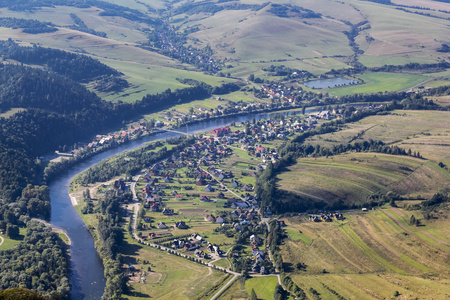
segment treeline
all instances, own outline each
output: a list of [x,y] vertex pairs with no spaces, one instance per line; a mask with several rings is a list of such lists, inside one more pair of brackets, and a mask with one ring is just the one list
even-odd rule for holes
[[334,70],[334,69],[324,74],[341,75],[346,75],[348,76],[358,74],[365,72],[395,72],[414,71],[418,71],[432,73],[443,71],[450,68],[450,62],[442,61],[438,63],[426,64],[414,63],[410,63],[403,65],[385,65],[380,67],[376,67],[368,68],[360,64],[353,68]]
[[3,55],[4,59],[12,59],[26,64],[45,65],[49,70],[69,78],[77,82],[89,82],[100,76],[119,76],[123,74],[114,69],[89,56],[72,53],[61,50],[37,46],[29,47],[21,46],[10,39],[6,41],[0,41],[0,55]]
[[[270,229],[267,240],[273,259],[275,265],[280,274],[282,283],[289,293],[297,299],[308,299],[305,292],[298,285],[294,283],[290,277],[285,274],[285,271],[282,256],[279,247],[282,243],[285,236],[281,227],[277,220],[274,219],[269,223]],[[281,288],[276,288],[274,295],[274,299],[287,299],[287,297]]]
[[205,13],[209,13],[214,14],[220,11],[225,10],[246,10],[259,11],[270,3],[268,2],[261,4],[250,4],[238,3],[234,2],[229,4],[228,1],[219,1],[220,5],[215,4],[211,2],[204,2],[194,3],[189,3],[176,7],[172,12],[173,15],[184,14],[190,15],[194,14]]
[[96,210],[101,214],[98,218],[98,224],[96,228],[91,227],[89,228],[95,240],[95,245],[99,254],[102,259],[105,270],[106,284],[102,299],[122,299],[121,296],[125,290],[127,279],[122,269],[123,261],[118,249],[124,245],[124,235],[122,225],[122,217],[121,203],[125,195],[105,194],[104,199],[99,200]]
[[106,38],[107,36],[105,32],[102,32],[96,31],[88,27],[81,18],[79,18],[76,14],[72,13],[71,12],[70,16],[76,25],[70,26],[68,28],[84,32],[94,35]]
[[43,295],[52,299],[68,299],[70,291],[69,280],[68,281],[70,263],[67,248],[62,242],[58,235],[40,223],[33,221],[27,222],[27,232],[22,242],[16,245],[12,249],[6,250],[0,250],[0,290],[22,287],[36,291]]
[[174,138],[169,141],[173,146],[169,151],[165,146],[157,151],[153,151],[155,148],[163,146],[162,142],[158,141],[141,148],[124,153],[113,160],[104,161],[88,169],[75,179],[75,182],[81,184],[86,184],[105,181],[125,173],[128,176],[135,174],[145,166],[149,166],[157,162],[169,157],[175,153],[193,144],[195,141],[195,137],[188,137],[183,136]]
[[10,18],[0,18],[0,27],[3,27],[15,29],[22,29],[22,32],[26,33],[35,34],[49,32],[54,32],[58,30],[52,23],[48,22],[41,22],[37,20],[28,19]]
[[292,17],[298,17],[307,19],[308,18],[321,18],[322,15],[313,11],[299,6],[288,4],[279,4],[272,3],[271,8],[267,11],[279,17],[285,18]]
[[138,10],[132,9],[128,7],[113,4],[106,1],[94,0],[85,0],[81,1],[77,0],[24,0],[18,1],[4,0],[0,0],[0,7],[6,7],[11,10],[16,11],[30,11],[38,9],[42,7],[67,6],[71,6],[81,8],[97,7],[103,10],[99,15],[106,16],[118,16],[130,20],[150,24],[160,23],[160,21],[152,18],[143,13]]

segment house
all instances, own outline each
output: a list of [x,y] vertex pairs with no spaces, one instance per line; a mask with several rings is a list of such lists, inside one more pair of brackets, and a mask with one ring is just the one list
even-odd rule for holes
[[252,266],[252,272],[259,273],[260,271],[260,266],[256,263],[255,262]]
[[200,196],[200,201],[205,202],[211,202],[210,197],[208,196]]
[[214,192],[214,188],[209,184],[205,186],[204,191],[207,192]]
[[159,207],[158,203],[152,203],[150,206],[152,212],[157,212],[159,211]]
[[172,215],[174,214],[174,210],[169,208],[164,208],[162,213],[164,214],[162,215]]
[[216,217],[216,223],[222,224],[223,222],[224,224],[224,220],[221,216],[217,216],[219,217]]
[[187,229],[188,227],[185,223],[184,221],[180,221],[176,222],[174,226],[178,229]]
[[209,214],[205,216],[204,219],[205,221],[212,222],[216,221],[216,218],[212,215]]
[[232,183],[232,187],[237,188],[239,187],[239,183],[235,180],[233,180]]
[[159,224],[157,225],[159,229],[167,229],[168,228],[165,224],[164,222],[159,222],[161,223],[157,223]]
[[208,243],[206,248],[209,252],[214,254],[217,255],[221,256],[222,255],[222,251],[220,250],[219,246],[214,245],[210,243]]
[[226,134],[229,134],[231,131],[229,127],[223,127],[225,128],[220,128],[214,129],[210,131],[211,135],[218,136],[216,137],[222,136]]

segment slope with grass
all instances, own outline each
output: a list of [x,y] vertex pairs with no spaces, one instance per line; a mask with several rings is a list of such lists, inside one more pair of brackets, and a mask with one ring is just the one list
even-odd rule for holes
[[[313,243],[309,245],[303,242],[286,239],[282,248],[283,259],[289,276],[312,297],[315,289],[323,299],[333,299],[338,295],[347,298],[370,299],[391,298],[397,290],[404,299],[411,299],[416,297],[430,299],[443,299],[449,296],[446,286],[450,283],[448,253],[449,247],[435,240],[449,240],[449,235],[446,217],[424,220],[419,211],[411,211],[400,208],[387,207],[382,210],[378,210],[367,213],[349,212],[344,221],[320,222],[309,222],[305,216],[285,218],[289,227],[298,229],[313,238]],[[422,221],[424,226],[410,226],[408,220],[413,214]],[[298,262],[304,263],[307,267],[296,269]],[[441,208],[442,215],[448,215],[448,208]],[[431,230],[433,234],[433,239],[429,238]]]
[[310,158],[298,159],[295,165],[288,167],[287,171],[278,175],[279,187],[285,190],[311,195],[330,204],[340,201],[348,205],[357,205],[366,201],[367,197],[373,194],[393,191],[407,197],[413,194],[432,194],[440,188],[446,187],[450,179],[448,172],[442,171],[435,164],[416,158],[404,156],[396,156],[377,153],[348,153],[330,157]]
[[406,150],[411,149],[412,152],[420,152],[421,156],[427,159],[432,160],[438,163],[442,161],[445,165],[450,165],[450,153],[449,149],[450,145],[450,113],[446,111],[428,111],[398,110],[386,115],[381,115],[371,116],[351,124],[347,124],[345,129],[334,133],[326,134],[313,137],[305,141],[313,145],[319,144],[326,147],[331,147],[334,145],[345,144],[351,141],[358,142],[365,140],[380,140],[388,144],[396,145]]

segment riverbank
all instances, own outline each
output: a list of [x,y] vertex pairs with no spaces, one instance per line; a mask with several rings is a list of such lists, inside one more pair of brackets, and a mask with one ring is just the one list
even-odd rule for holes
[[[72,243],[72,242],[67,232],[62,228],[56,226],[44,220],[36,218],[32,218],[32,220],[39,222],[45,225],[46,226],[51,228],[53,232],[55,232],[59,234],[63,234],[66,238],[67,239],[63,242],[67,242],[65,243],[70,246]],[[1,242],[0,244],[1,246]]]

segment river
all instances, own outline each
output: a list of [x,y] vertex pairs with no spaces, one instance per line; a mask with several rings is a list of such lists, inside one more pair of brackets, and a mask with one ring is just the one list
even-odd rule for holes
[[[65,229],[71,240],[70,252],[72,273],[69,280],[72,287],[71,299],[76,300],[85,299],[92,300],[101,299],[106,283],[103,266],[100,258],[94,246],[94,242],[83,221],[71,203],[68,192],[69,185],[73,177],[79,173],[103,160],[122,152],[134,149],[143,146],[146,142],[179,136],[181,133],[169,132],[164,132],[154,135],[145,137],[141,139],[98,154],[76,165],[60,176],[55,179],[49,184],[52,210],[51,215],[51,223],[56,226]],[[227,117],[202,121],[196,124],[178,128],[177,131],[184,132],[191,134],[200,131],[207,131],[216,128],[226,126],[233,122],[242,122],[256,119],[256,120],[269,118],[273,114],[282,114],[289,115],[301,113],[301,109],[296,111],[282,112],[249,114],[245,115]],[[313,110],[307,110],[306,113],[310,113]]]

